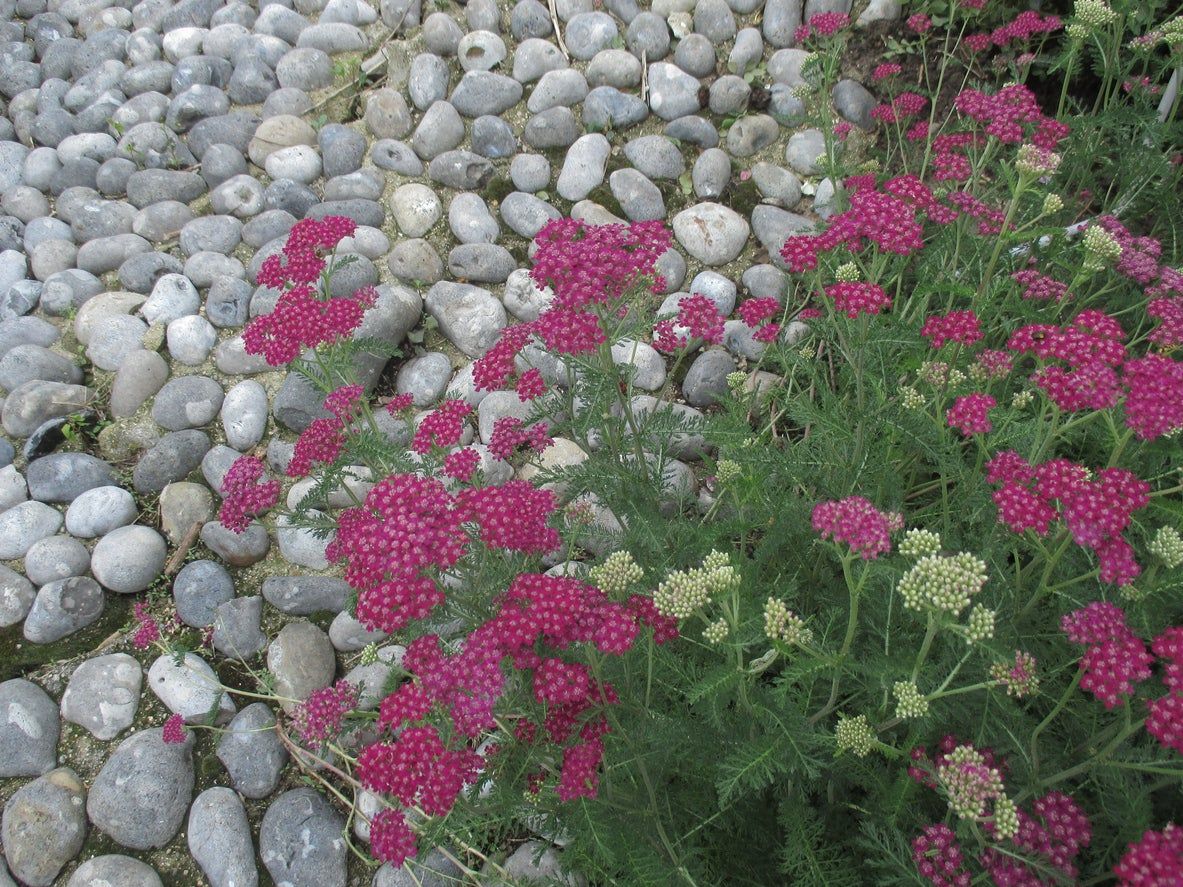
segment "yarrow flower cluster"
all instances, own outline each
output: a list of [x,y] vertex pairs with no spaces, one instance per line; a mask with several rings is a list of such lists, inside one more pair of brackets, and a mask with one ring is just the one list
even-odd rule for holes
[[1183,564],[1183,537],[1174,527],[1164,526],[1158,529],[1154,537],[1148,546],[1148,551],[1160,560],[1166,568],[1173,569]]
[[[368,790],[389,795],[405,806],[417,805],[430,816],[446,815],[464,785],[473,781],[484,767],[484,758],[469,747],[469,742],[495,726],[493,712],[507,685],[502,666],[506,660],[518,671],[531,672],[535,700],[546,705],[544,722],[519,721],[516,732],[521,741],[538,742],[540,726],[548,741],[562,747],[562,765],[556,793],[561,800],[595,796],[603,751],[602,736],[609,729],[601,710],[618,699],[612,687],[595,680],[587,667],[546,652],[567,650],[575,644],[590,644],[605,654],[620,655],[633,646],[643,625],[652,625],[657,644],[676,635],[675,627],[655,611],[650,600],[636,595],[624,603],[610,601],[600,589],[569,577],[519,574],[498,602],[497,614],[470,633],[456,652],[446,655],[436,635],[422,635],[408,645],[402,665],[413,678],[380,703],[378,724],[396,738],[382,738],[361,750],[357,768],[358,779]],[[374,851],[380,858],[399,864],[415,851],[414,835],[406,826],[400,810],[383,827],[391,830]],[[450,715],[454,731],[451,747],[428,720],[436,710]]]
[[1161,887],[1183,883],[1183,829],[1170,822],[1160,831],[1147,830],[1139,841],[1130,843],[1114,871],[1122,887]]
[[273,310],[250,321],[242,332],[246,353],[262,355],[271,366],[279,366],[293,362],[304,348],[316,348],[350,336],[360,325],[365,311],[375,303],[378,292],[372,287],[365,287],[348,297],[331,296],[320,288],[319,277],[326,268],[325,256],[356,229],[356,224],[346,217],[330,216],[323,219],[303,219],[294,225],[280,253],[271,256],[264,261],[257,276],[258,283],[282,291]]
[[991,678],[1006,688],[1007,695],[1022,698],[1031,695],[1038,689],[1039,679],[1035,672],[1036,660],[1031,654],[1016,650],[1013,663],[1003,662],[995,663],[991,669]]
[[1033,466],[1012,450],[996,454],[986,465],[988,482],[1000,485],[993,495],[1000,521],[1017,533],[1030,529],[1041,535],[1046,535],[1052,523],[1062,517],[1077,544],[1091,549],[1098,555],[1102,581],[1120,585],[1130,584],[1141,572],[1134,558],[1132,549],[1122,534],[1131,523],[1133,514],[1149,504],[1149,485],[1123,468],[1104,468],[1093,479],[1084,467],[1065,459],[1055,459]]
[[266,472],[263,461],[253,456],[240,456],[231,466],[224,477],[221,486],[223,500],[219,513],[220,524],[237,533],[242,533],[247,529],[252,518],[267,511],[277,503],[280,495],[280,485],[278,480],[261,481]]
[[178,713],[174,713],[167,718],[163,725],[162,732],[162,741],[167,744],[182,744],[185,740],[185,724],[183,716]]
[[923,556],[916,563],[899,581],[897,589],[903,598],[906,607],[915,610],[924,610],[956,616],[970,605],[972,596],[980,592],[989,578],[985,562],[971,554],[963,552],[948,556],[936,554]]
[[361,687],[343,679],[330,686],[314,691],[308,698],[297,705],[292,717],[294,728],[303,741],[311,745],[318,745],[337,735],[340,731],[346,715],[357,708]]
[[989,411],[998,405],[996,399],[991,395],[978,392],[969,395],[958,397],[946,413],[946,424],[967,437],[972,435],[988,433],[994,428],[989,418]]
[[788,609],[784,602],[774,597],[768,597],[763,610],[765,636],[770,640],[782,642],[789,645],[808,645],[812,643],[813,633],[796,613]]
[[841,753],[847,751],[860,758],[866,757],[873,749],[875,744],[875,734],[864,714],[853,717],[840,716],[835,731],[836,746]]
[[939,533],[922,528],[911,528],[906,530],[899,546],[899,551],[903,555],[914,559],[937,554],[941,548],[941,539]]
[[669,573],[659,585],[654,595],[653,601],[659,613],[678,620],[685,619],[708,604],[714,596],[730,591],[739,583],[740,577],[726,555],[713,550],[703,561],[702,566]]
[[1104,602],[1096,602],[1063,617],[1062,629],[1070,641],[1087,646],[1080,664],[1084,673],[1079,686],[1095,696],[1109,709],[1116,707],[1121,701],[1134,694],[1134,684],[1150,677],[1150,665],[1153,660],[1142,641],[1127,626],[1124,612],[1115,605]]
[[894,683],[892,693],[896,700],[896,717],[904,720],[922,717],[928,713],[929,707],[929,701],[919,690],[916,684],[911,681],[898,681]]
[[845,543],[865,560],[872,560],[891,551],[890,532],[902,528],[902,523],[890,515],[880,511],[868,500],[859,496],[851,496],[844,499],[818,503],[812,511],[812,527],[825,539],[831,539],[837,543]]
[[589,577],[594,584],[611,597],[622,597],[632,588],[644,579],[644,571],[636,562],[631,553],[621,550],[609,554],[602,563],[589,569]]

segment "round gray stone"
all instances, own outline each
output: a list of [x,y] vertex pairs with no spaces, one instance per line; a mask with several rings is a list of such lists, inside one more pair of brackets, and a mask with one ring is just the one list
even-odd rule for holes
[[180,828],[189,805],[194,783],[192,752],[193,736],[187,731],[182,743],[170,744],[163,741],[161,728],[136,732],[119,745],[95,778],[87,803],[87,813],[95,826],[123,846],[138,850],[161,847],[171,841]]
[[155,580],[164,566],[167,554],[167,546],[160,534],[148,527],[131,525],[114,529],[98,540],[92,553],[91,568],[94,576],[105,588],[118,593],[129,594],[144,590]]

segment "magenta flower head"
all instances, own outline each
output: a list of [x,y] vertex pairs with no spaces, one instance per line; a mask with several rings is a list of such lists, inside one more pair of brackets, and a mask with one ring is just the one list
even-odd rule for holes
[[850,318],[855,318],[862,314],[875,315],[891,306],[891,298],[878,284],[856,281],[847,281],[832,284],[824,289],[825,294],[834,301],[834,309]]
[[976,434],[985,434],[990,432],[993,426],[989,418],[989,411],[997,405],[996,399],[988,394],[978,392],[957,398],[953,405],[947,412],[946,419],[948,426],[957,430],[966,437]]
[[1121,887],[1157,887],[1183,883],[1183,829],[1170,822],[1160,831],[1147,830],[1138,842],[1129,844],[1127,851],[1114,869]]
[[162,741],[167,744],[179,744],[185,742],[185,736],[184,719],[180,714],[173,713],[165,722],[162,729]]
[[859,496],[852,496],[841,500],[818,503],[813,509],[812,526],[823,538],[846,543],[865,560],[872,560],[891,550],[890,533],[896,522],[891,516],[878,510],[869,500]]
[[261,481],[265,474],[265,468],[261,460],[252,456],[241,456],[233,464],[223,479],[221,490],[224,497],[219,516],[222,525],[237,533],[244,532],[253,518],[274,506],[279,499],[280,487],[278,480]]
[[293,718],[295,729],[304,741],[311,744],[319,744],[337,735],[340,731],[346,716],[357,707],[360,691],[358,686],[342,679],[334,685],[317,690],[296,706]]

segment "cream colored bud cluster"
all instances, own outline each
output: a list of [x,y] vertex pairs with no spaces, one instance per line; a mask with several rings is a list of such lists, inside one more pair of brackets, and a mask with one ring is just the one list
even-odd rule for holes
[[994,801],[993,820],[995,838],[1005,840],[1013,837],[1018,832],[1020,825],[1017,808],[1013,801],[1005,795],[1001,795]]
[[944,362],[936,361],[923,363],[919,369],[917,375],[920,380],[934,387],[942,387],[955,388],[966,382],[966,375],[960,370]]
[[936,554],[941,550],[941,539],[939,533],[921,528],[910,528],[905,533],[899,545],[899,550],[902,555],[915,559]]
[[1040,177],[1053,175],[1059,167],[1062,159],[1060,155],[1056,153],[1033,144],[1028,143],[1020,146],[1016,156],[1016,168],[1021,172],[1028,175]]
[[813,360],[817,355],[817,347],[812,343],[806,343],[799,348],[797,353],[802,358],[806,360]]
[[970,745],[960,745],[947,755],[944,762],[937,770],[937,776],[948,797],[950,806],[961,819],[979,820],[986,814],[987,802],[1001,797],[1004,787],[998,769],[987,766],[984,756]]
[[1012,406],[1018,409],[1024,409],[1029,406],[1034,402],[1034,394],[1029,390],[1022,390],[1014,393],[1011,400]]
[[995,630],[996,612],[980,604],[976,604],[971,611],[967,620],[965,628],[965,636],[968,643],[972,645],[993,638]]
[[970,604],[970,598],[982,589],[988,577],[986,565],[982,560],[968,553],[962,552],[950,556],[928,555],[921,558],[900,580],[897,586],[907,608],[915,610],[927,610],[957,615]]
[[864,714],[851,718],[840,716],[835,731],[835,739],[839,752],[849,752],[860,758],[867,756],[873,748],[875,743],[875,735]]
[[635,561],[628,551],[616,551],[609,555],[602,563],[590,569],[589,576],[593,584],[610,597],[622,597],[635,585],[644,579],[644,571]]
[[721,643],[730,633],[730,628],[726,619],[721,618],[708,625],[703,632],[703,637],[708,643],[715,644]]
[[906,409],[910,411],[917,411],[921,410],[925,407],[926,401],[923,395],[916,388],[909,386],[900,386],[899,391],[900,403]]
[[740,575],[730,564],[727,555],[713,550],[704,560],[701,567],[670,573],[659,585],[654,595],[654,603],[660,614],[679,619],[685,619],[709,603],[713,596],[734,589],[740,582]]
[[1082,240],[1085,256],[1082,266],[1084,270],[1095,273],[1115,264],[1122,255],[1122,248],[1113,235],[1098,225],[1090,225],[1085,231]]
[[360,664],[364,666],[372,665],[378,662],[378,648],[377,644],[372,642],[364,647],[361,652],[360,659]]
[[733,392],[738,392],[742,390],[747,380],[747,374],[741,371],[734,371],[727,374],[725,378],[728,388]]
[[1149,552],[1156,557],[1169,569],[1173,569],[1183,564],[1183,538],[1177,530],[1172,527],[1163,526],[1159,528],[1148,547]]
[[739,463],[729,459],[720,459],[716,466],[715,476],[719,484],[723,485],[727,485],[733,482],[742,476],[742,468]]
[[811,643],[813,639],[812,631],[806,627],[804,621],[792,611],[788,609],[783,601],[769,596],[764,607],[764,634],[771,640],[777,640],[792,645],[806,645]]
[[857,264],[853,262],[842,263],[836,270],[835,275],[838,282],[856,282],[861,280],[861,273]]
[[1059,194],[1053,193],[1048,193],[1044,199],[1042,209],[1042,214],[1047,215],[1051,215],[1057,213],[1063,209],[1064,205],[1064,200]]
[[893,695],[896,700],[896,716],[904,720],[922,717],[928,713],[929,703],[927,699],[919,690],[916,684],[911,681],[897,681],[893,686]]
[[1076,23],[1083,24],[1089,30],[1107,26],[1115,22],[1119,15],[1102,0],[1076,0],[1073,11]]

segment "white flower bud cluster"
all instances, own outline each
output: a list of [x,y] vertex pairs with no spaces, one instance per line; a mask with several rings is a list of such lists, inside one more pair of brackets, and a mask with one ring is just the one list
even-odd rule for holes
[[1022,390],[1014,393],[1011,403],[1014,408],[1019,409],[1023,409],[1031,405],[1034,401],[1034,394],[1029,390]]
[[642,581],[644,577],[644,571],[635,561],[628,551],[617,551],[609,555],[604,562],[592,568],[589,572],[590,580],[608,596],[622,596],[628,592],[632,586]]
[[805,645],[811,643],[813,639],[812,631],[807,627],[801,618],[787,608],[783,601],[769,596],[764,607],[764,631],[769,640],[778,640],[791,645]]
[[856,282],[861,280],[861,273],[857,264],[852,262],[842,263],[836,270],[835,273],[836,280],[840,282]]
[[1054,193],[1050,193],[1045,196],[1043,203],[1042,210],[1043,215],[1051,215],[1057,213],[1063,209],[1064,205],[1063,198],[1058,194]]
[[1169,569],[1173,569],[1183,564],[1183,538],[1178,531],[1171,527],[1164,526],[1159,528],[1148,547],[1149,552],[1156,557]]
[[730,628],[725,618],[720,618],[709,625],[704,629],[703,636],[708,643],[715,644],[721,643],[730,633]]
[[985,815],[987,801],[1001,797],[1004,788],[999,770],[986,766],[985,757],[970,745],[962,745],[954,749],[937,770],[937,776],[948,796],[950,806],[960,818],[978,820]]
[[968,553],[963,552],[949,556],[931,555],[923,557],[900,579],[897,587],[908,609],[934,611],[957,615],[970,604],[970,598],[982,589],[988,577],[986,566],[982,560]]
[[739,392],[744,386],[747,379],[747,374],[738,370],[727,374],[725,378],[728,388],[733,392]]
[[1098,272],[1116,263],[1122,254],[1122,247],[1110,233],[1098,225],[1090,225],[1085,231],[1082,240],[1085,256],[1082,266],[1085,271]]
[[1060,155],[1056,153],[1033,144],[1022,144],[1016,154],[1016,167],[1019,171],[1028,175],[1041,177],[1053,175],[1059,167],[1062,159]]
[[941,550],[941,540],[938,533],[922,528],[911,528],[905,532],[904,536],[899,545],[899,550],[902,555],[915,559],[936,554]]
[[1074,7],[1074,16],[1078,23],[1082,24],[1090,30],[1110,25],[1118,19],[1118,14],[1102,0],[1076,0]]
[[925,407],[926,401],[923,395],[916,388],[909,386],[901,386],[899,389],[899,394],[901,405],[906,409],[912,411],[918,411]]
[[726,485],[732,483],[742,475],[742,468],[739,463],[728,459],[721,459],[717,462],[715,475],[719,484]]
[[893,686],[893,695],[897,701],[896,716],[904,720],[922,717],[928,713],[929,703],[914,682],[908,681],[897,681]]
[[1013,801],[1005,795],[1001,795],[994,801],[993,820],[995,835],[997,839],[1003,840],[1011,838],[1018,832],[1020,825],[1016,806]]
[[840,715],[836,728],[835,735],[836,744],[840,752],[849,751],[857,757],[866,757],[874,747],[875,735],[870,726],[865,715],[859,715],[851,719]]
[[996,612],[977,603],[970,612],[965,629],[965,635],[968,643],[972,645],[993,638],[995,629]]
[[685,619],[710,602],[713,596],[733,590],[742,580],[724,552],[712,551],[705,558],[701,567],[670,573],[658,587],[654,595],[654,604],[661,614],[678,619]]

